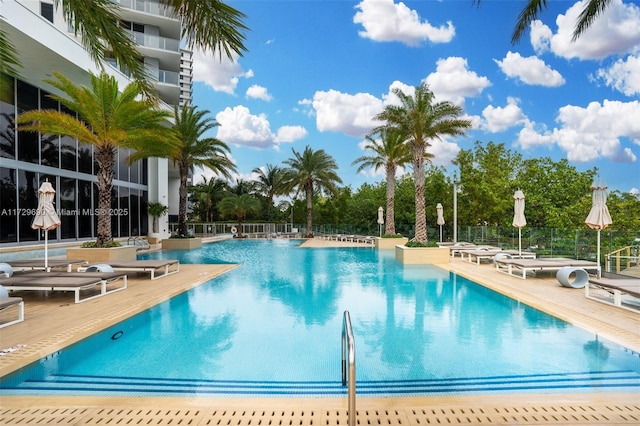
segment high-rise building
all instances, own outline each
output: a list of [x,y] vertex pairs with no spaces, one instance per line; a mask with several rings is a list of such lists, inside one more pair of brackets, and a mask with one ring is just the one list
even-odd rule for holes
[[[93,146],[66,137],[48,136],[25,132],[15,132],[14,118],[23,111],[39,108],[60,108],[57,102],[52,101],[47,95],[58,90],[43,81],[52,78],[55,70],[78,84],[89,85],[89,72],[99,74],[102,68],[91,59],[60,10],[56,10],[53,0],[3,0],[0,15],[2,28],[17,51],[21,65],[16,76],[0,75],[0,246],[28,245],[37,243],[44,237],[30,227],[37,204],[37,190],[42,182],[48,179],[57,191],[55,203],[63,225],[48,234],[49,241],[62,242],[95,238],[97,219],[92,213],[97,204],[97,166],[93,158]],[[153,80],[163,108],[173,109],[173,104],[190,104],[192,97],[192,52],[181,48],[181,24],[171,9],[155,0],[113,0],[120,5],[121,26],[127,29],[136,43],[139,54]],[[168,206],[170,215],[178,214],[178,174],[167,159],[153,158],[139,161],[129,167],[126,161],[130,151],[119,150],[116,161],[112,204],[115,213],[112,217],[112,232],[115,239],[148,234],[151,223],[145,210],[149,201],[158,201]],[[119,68],[116,62],[108,60],[103,69],[115,78],[123,89],[131,80]],[[160,218],[159,232],[168,237],[167,216]]]

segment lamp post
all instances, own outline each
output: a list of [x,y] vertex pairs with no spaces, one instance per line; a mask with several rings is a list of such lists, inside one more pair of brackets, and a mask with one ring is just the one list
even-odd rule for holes
[[459,183],[457,179],[457,175],[454,171],[453,180],[453,242],[456,243],[457,241],[457,199],[458,185]]

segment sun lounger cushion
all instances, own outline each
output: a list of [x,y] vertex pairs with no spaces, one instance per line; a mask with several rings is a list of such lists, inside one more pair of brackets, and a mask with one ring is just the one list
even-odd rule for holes
[[[109,294],[127,288],[127,278],[125,274],[109,273],[90,273],[68,272],[43,272],[37,271],[14,274],[13,277],[1,279],[0,282],[8,291],[72,291],[75,295],[75,303],[79,303]],[[80,297],[83,290],[88,290],[97,286],[101,286],[99,293],[83,298]],[[122,279],[122,286],[109,290],[107,284],[118,279]]]
[[[152,280],[160,278],[179,272],[179,260],[138,260],[136,261],[114,262],[108,265],[114,270],[112,271],[150,273]],[[81,268],[78,270],[87,270],[93,266],[93,265],[86,268]]]

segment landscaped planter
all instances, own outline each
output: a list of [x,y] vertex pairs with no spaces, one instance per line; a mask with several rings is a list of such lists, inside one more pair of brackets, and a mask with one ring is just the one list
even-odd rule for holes
[[409,239],[405,237],[398,238],[375,238],[376,249],[394,249],[396,245],[404,245]]
[[131,261],[137,259],[137,246],[119,246],[121,247],[99,248],[67,248],[67,259],[80,260],[85,260],[91,263],[108,263],[112,261]]
[[395,245],[395,256],[396,260],[403,264],[444,264],[449,263],[449,248],[433,247],[407,247],[403,245]]
[[183,249],[185,250],[198,248],[202,247],[202,238],[170,238],[162,240],[162,250],[168,250]]

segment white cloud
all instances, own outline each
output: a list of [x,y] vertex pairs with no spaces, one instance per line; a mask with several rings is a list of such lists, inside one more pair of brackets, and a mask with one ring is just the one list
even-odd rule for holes
[[307,136],[307,132],[305,128],[301,126],[294,126],[286,125],[280,127],[277,131],[275,141],[279,143],[292,142],[297,140],[302,139]]
[[539,85],[549,87],[555,87],[563,85],[565,81],[561,74],[547,65],[540,59],[534,56],[527,57],[523,57],[518,53],[509,51],[502,61],[493,59],[499,66],[502,71],[510,78],[516,78],[525,83],[531,85]]
[[455,33],[455,28],[450,21],[445,25],[434,27],[426,20],[422,20],[416,11],[409,8],[402,2],[396,3],[392,0],[363,0],[355,7],[359,11],[354,15],[353,22],[357,24],[362,24],[364,31],[358,31],[361,37],[384,42],[398,41],[411,46],[417,46],[426,40],[435,43],[443,43],[451,41]]
[[460,148],[457,143],[448,141],[446,137],[445,138],[430,140],[431,146],[427,151],[435,156],[431,161],[436,166],[449,166],[458,154],[460,150]]
[[254,84],[247,89],[246,94],[248,98],[256,99],[260,99],[268,102],[272,100],[272,96],[268,92],[268,90],[264,87]]
[[358,93],[354,95],[339,92],[335,90],[328,91],[319,91],[314,94],[312,105],[315,111],[316,117],[316,124],[319,131],[332,131],[341,132],[352,136],[361,137],[367,133],[378,124],[372,118],[382,110],[383,106],[382,102],[374,96],[367,93]]
[[487,78],[478,76],[475,72],[469,70],[467,64],[467,60],[460,57],[450,57],[445,59],[438,59],[437,64],[436,71],[428,75],[425,80],[439,100],[443,100],[450,101],[458,105],[463,105],[465,97],[474,97],[478,95],[487,87],[491,84]]
[[220,125],[218,128],[217,138],[229,144],[253,147],[261,149],[270,148],[279,149],[279,144],[285,142],[292,142],[308,135],[305,129],[299,126],[284,126],[278,129],[277,134],[272,133],[268,119],[265,114],[253,115],[247,107],[239,105],[233,108],[227,107],[216,115],[216,119]]
[[613,65],[608,68],[598,69],[597,76],[605,80],[606,85],[615,89],[628,96],[632,96],[640,94],[640,56],[635,56],[629,55],[626,60],[618,59]]
[[526,117],[518,105],[518,101],[513,98],[508,98],[506,107],[494,107],[490,105],[485,108],[482,113],[485,120],[481,126],[491,132],[501,132],[520,123],[525,122]]
[[536,20],[531,23],[530,28],[530,41],[534,49],[537,54],[541,54],[548,51],[550,48],[550,41],[553,34],[550,28],[542,23],[540,20]]
[[518,144],[525,149],[540,145],[549,145],[556,144],[567,153],[568,160],[578,162],[591,161],[602,157],[617,162],[632,163],[637,161],[637,157],[631,148],[622,147],[620,138],[627,138],[636,144],[640,146],[640,121],[636,119],[640,116],[640,102],[636,101],[630,102],[610,101],[606,100],[601,104],[597,102],[591,102],[586,108],[570,105],[560,108],[557,120],[561,126],[550,131],[544,130],[540,131],[536,130],[533,123],[527,122],[519,134]]
[[524,149],[534,148],[540,146],[546,146],[544,145],[552,146],[555,142],[552,135],[544,125],[540,126],[526,119],[524,127],[520,131],[518,135],[517,144]]
[[240,78],[249,78],[253,77],[253,70],[244,71],[238,62],[238,58],[237,54],[233,54],[234,59],[232,61],[223,54],[221,59],[217,54],[215,54],[197,49],[193,51],[193,75],[194,81],[199,81],[203,82],[214,90],[231,94],[235,94],[235,89]]
[[612,0],[607,8],[577,40],[572,40],[575,27],[578,17],[586,5],[586,0],[582,0],[576,3],[568,9],[565,14],[559,14],[556,19],[557,30],[555,34],[545,25],[539,22],[532,23],[531,42],[538,53],[538,49],[544,49],[548,45],[554,54],[568,59],[577,58],[582,60],[593,59],[601,59],[614,54],[631,53],[637,52],[640,48],[640,7],[631,3],[625,4],[620,0]]

